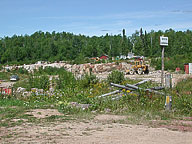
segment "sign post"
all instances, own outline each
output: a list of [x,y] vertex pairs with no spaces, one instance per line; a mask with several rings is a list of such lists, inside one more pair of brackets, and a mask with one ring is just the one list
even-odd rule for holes
[[168,46],[168,37],[160,36],[160,46],[162,46],[162,65],[161,78],[161,85],[164,86],[164,47],[167,46]]
[[165,105],[165,109],[169,111],[171,110],[172,104],[172,96],[166,96]]
[[192,74],[192,63],[189,63],[189,74]]

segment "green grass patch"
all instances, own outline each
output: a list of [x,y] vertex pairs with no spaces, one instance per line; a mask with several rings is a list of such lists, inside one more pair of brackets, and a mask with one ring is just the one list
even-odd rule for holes
[[0,80],[9,80],[11,75],[11,73],[7,72],[9,73],[1,72],[0,73]]
[[[70,115],[76,119],[92,118],[94,114],[92,113],[105,113],[125,115],[130,115],[133,117],[133,121],[140,120],[149,120],[153,119],[164,120],[173,119],[177,117],[184,116],[192,116],[192,92],[191,87],[192,83],[192,79],[187,79],[180,82],[174,89],[171,90],[161,91],[172,96],[173,99],[172,104],[172,111],[169,112],[165,111],[165,96],[153,94],[147,94],[141,90],[136,92],[132,92],[128,90],[122,90],[121,95],[120,93],[121,98],[117,100],[112,100],[112,96],[108,96],[103,98],[96,97],[118,89],[110,86],[109,83],[113,78],[117,80],[122,77],[122,73],[116,72],[110,75],[110,79],[103,81],[98,81],[94,75],[89,75],[87,74],[80,79],[76,79],[73,74],[66,71],[58,75],[59,79],[55,79],[53,83],[54,83],[55,92],[51,95],[45,93],[41,94],[37,94],[33,93],[27,97],[10,96],[5,98],[0,96],[0,111],[1,126],[7,126],[11,124],[19,124],[23,122],[23,121],[12,122],[11,119],[26,119],[32,122],[38,122],[42,120],[36,120],[31,116],[25,114],[25,110],[26,111],[30,109],[44,108],[42,109],[53,108],[57,108],[58,110],[66,115]],[[45,84],[42,80],[46,80],[47,76],[41,79],[41,76],[37,76],[37,77],[28,81],[22,81],[27,85],[32,85],[37,82],[38,85]],[[118,83],[126,86],[126,83],[133,84],[139,82],[128,79],[122,78]],[[45,121],[65,120],[65,117],[56,116],[52,116],[45,119]],[[75,101],[78,104],[91,104],[88,108],[83,109],[79,106],[80,107],[70,104]],[[150,88],[158,85],[148,82],[138,87],[145,88]],[[42,72],[42,76],[46,73]],[[45,91],[47,88],[45,86]]]

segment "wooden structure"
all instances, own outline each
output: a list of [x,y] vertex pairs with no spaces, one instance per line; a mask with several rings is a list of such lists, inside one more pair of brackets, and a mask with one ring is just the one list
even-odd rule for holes
[[7,87],[0,87],[0,94],[7,95],[12,95],[13,93],[13,88],[11,87],[5,88]]

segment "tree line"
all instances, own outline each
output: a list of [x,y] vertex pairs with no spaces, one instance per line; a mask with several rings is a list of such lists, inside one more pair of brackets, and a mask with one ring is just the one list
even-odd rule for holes
[[62,61],[79,59],[87,57],[95,57],[103,55],[101,54],[106,54],[111,57],[122,55],[126,55],[131,51],[137,55],[142,55],[148,57],[161,57],[161,48],[159,45],[159,37],[162,35],[169,37],[169,45],[165,49],[165,57],[171,57],[177,55],[181,55],[188,54],[192,53],[192,30],[180,31],[175,31],[171,29],[164,31],[160,30],[156,32],[152,30],[152,31],[148,33],[141,28],[139,31],[137,31],[130,36],[126,36],[124,28],[121,34],[115,35],[111,35],[107,34],[103,36],[96,36],[74,35],[73,33],[69,33],[65,32],[57,33],[54,30],[52,33],[39,31],[31,35],[19,35],[21,36],[14,35],[11,37],[5,37],[0,39],[0,64],[11,63],[30,63],[35,62],[40,60],[45,61]]

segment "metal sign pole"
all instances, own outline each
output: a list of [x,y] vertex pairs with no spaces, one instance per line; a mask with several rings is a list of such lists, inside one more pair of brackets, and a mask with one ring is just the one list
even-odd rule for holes
[[164,46],[162,46],[162,65],[161,78],[161,84],[163,88],[164,85]]

